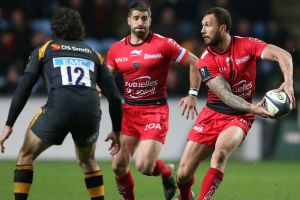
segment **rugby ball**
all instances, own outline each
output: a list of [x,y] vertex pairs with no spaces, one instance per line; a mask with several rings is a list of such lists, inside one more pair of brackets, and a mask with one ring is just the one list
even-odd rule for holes
[[273,114],[274,114],[274,118],[278,118],[288,114],[291,109],[290,101],[286,93],[282,91],[271,90],[267,92],[264,97],[265,100],[263,106],[267,111]]

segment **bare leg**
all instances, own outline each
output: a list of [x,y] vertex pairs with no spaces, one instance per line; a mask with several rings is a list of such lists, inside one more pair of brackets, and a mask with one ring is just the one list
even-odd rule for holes
[[85,148],[82,148],[76,145],[76,154],[77,160],[85,175],[85,181],[88,192],[91,199],[104,199],[104,190],[103,175],[95,159],[94,154],[95,156],[96,143],[94,143]]
[[199,200],[207,199],[211,199],[214,193],[223,179],[224,171],[226,163],[228,159],[235,149],[237,149],[243,140],[244,134],[243,130],[239,127],[235,126],[232,126],[223,131],[219,136],[216,142],[215,149],[212,156],[210,169],[207,172],[203,180],[199,197]]
[[112,158],[112,168],[116,176],[116,181],[118,188],[120,194],[124,200],[133,200],[135,199],[134,194],[134,181],[130,171],[129,168],[130,161],[132,157],[139,142],[139,138],[138,137],[134,137],[123,135],[122,136],[121,140],[123,140],[120,151],[115,155]]
[[14,177],[14,195],[16,200],[26,200],[30,191],[32,182],[33,180],[33,163],[39,154],[49,147],[50,145],[45,144],[30,130],[32,129],[27,129],[25,137],[24,142],[20,150],[19,154],[17,158],[17,163],[15,172]]
[[193,175],[195,172],[199,164],[203,161],[213,152],[212,148],[206,145],[191,141],[188,141],[180,161],[179,167],[177,173],[177,184],[180,191],[180,195],[178,199],[186,200],[190,200],[192,195],[192,193],[191,188],[194,182],[194,178]]

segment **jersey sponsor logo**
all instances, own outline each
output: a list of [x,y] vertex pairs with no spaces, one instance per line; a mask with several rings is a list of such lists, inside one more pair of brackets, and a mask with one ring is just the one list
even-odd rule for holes
[[59,67],[65,67],[70,66],[74,67],[87,68],[91,70],[92,71],[94,71],[94,62],[90,60],[80,58],[70,57],[59,57],[57,58],[53,58],[53,62],[54,68]]
[[204,131],[204,130],[203,126],[199,125],[197,125],[192,128],[192,129],[200,133],[203,133]]
[[156,129],[161,130],[161,125],[158,123],[149,123],[148,125],[147,123],[144,129],[146,131],[152,129]]
[[128,82],[125,82],[125,92],[127,92],[129,96],[133,98],[137,98],[146,97],[151,95],[155,93],[156,89],[156,87],[158,84],[158,80],[151,80],[151,77],[149,76],[141,76],[143,77],[139,77]]
[[126,57],[118,57],[120,58],[116,58],[115,61],[116,63],[127,62],[128,60],[128,58]]
[[51,47],[52,50],[55,51],[61,50],[72,51],[86,53],[92,53],[92,52],[89,48],[85,48],[73,46],[66,45],[52,44]]
[[218,70],[220,73],[227,71],[227,67],[225,66],[221,67],[219,67]]
[[51,47],[52,52],[53,51],[57,51],[61,49],[61,45],[57,44],[52,44]]
[[211,78],[212,77],[208,70],[207,66],[204,66],[200,68],[200,73],[202,77],[203,81],[205,81]]
[[253,90],[251,90],[253,86],[252,82],[248,82],[248,84],[246,80],[243,80],[233,85],[232,88],[233,93],[239,96],[244,99],[249,97],[250,95],[251,97],[252,91]]
[[247,61],[250,59],[250,55],[248,55],[244,57],[239,59],[235,59],[235,63],[238,65]]
[[130,56],[141,56],[142,54],[142,50],[133,50],[130,52]]
[[91,87],[91,82],[90,71],[94,71],[94,68],[95,64],[93,61],[85,59],[72,57],[60,57],[56,58],[53,58],[53,64],[54,68],[60,68],[62,83],[62,85],[69,85],[84,86]]
[[155,59],[162,58],[163,57],[161,53],[157,53],[159,54],[144,54],[144,59]]

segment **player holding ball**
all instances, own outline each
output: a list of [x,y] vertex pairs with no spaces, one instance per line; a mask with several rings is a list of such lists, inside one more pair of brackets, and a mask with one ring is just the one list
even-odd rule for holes
[[199,195],[198,200],[210,200],[217,189],[223,178],[226,163],[232,153],[239,147],[246,136],[254,120],[256,115],[267,118],[272,118],[275,116],[263,107],[264,99],[257,104],[252,104],[252,100],[255,91],[256,59],[266,59],[278,62],[282,72],[284,81],[277,91],[284,91],[289,98],[293,108],[295,108],[295,101],[293,83],[293,65],[291,55],[286,51],[276,46],[264,42],[258,39],[247,37],[230,36],[231,21],[231,17],[228,11],[222,8],[216,7],[206,11],[202,20],[202,26],[201,34],[207,47],[201,56],[197,65],[200,71],[203,81],[208,88],[208,97],[206,105],[202,110],[198,118],[188,136],[188,141],[182,156],[177,174],[177,183],[180,193],[177,199],[182,200],[186,200],[195,199],[194,195],[191,190],[194,180],[194,174],[199,164],[205,160],[208,156],[212,155],[209,168],[203,180]]

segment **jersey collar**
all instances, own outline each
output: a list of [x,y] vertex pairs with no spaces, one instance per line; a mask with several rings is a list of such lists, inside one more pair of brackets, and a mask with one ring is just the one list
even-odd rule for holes
[[147,42],[149,43],[151,40],[153,36],[153,32],[150,31],[147,37],[142,43],[138,44],[131,44],[130,41],[131,35],[128,35],[125,40],[125,45],[136,46],[140,46]]
[[224,51],[222,52],[217,52],[212,49],[211,46],[208,46],[207,50],[212,54],[215,55],[223,55],[230,51],[230,50],[232,46],[232,43],[233,45],[235,41],[235,37],[231,36],[231,39],[229,47]]

